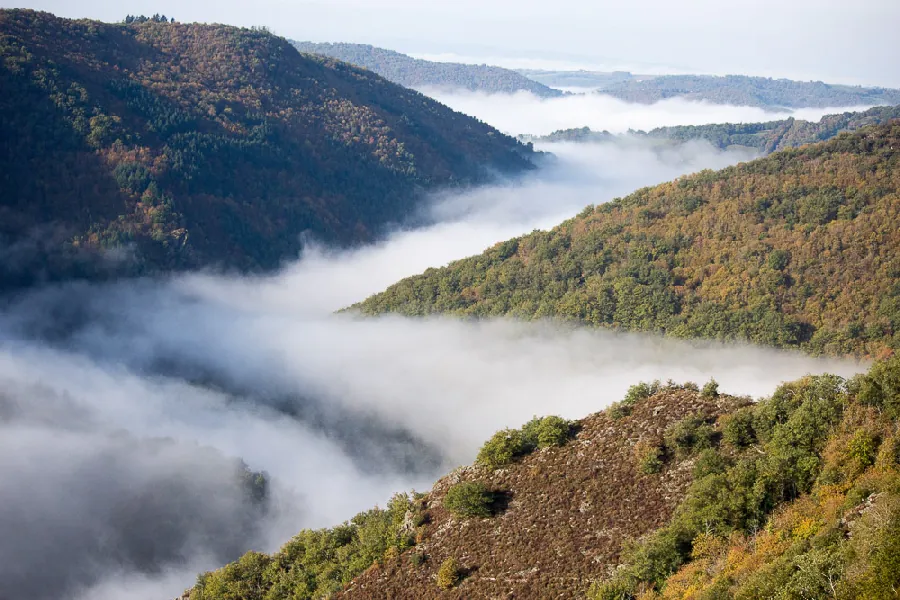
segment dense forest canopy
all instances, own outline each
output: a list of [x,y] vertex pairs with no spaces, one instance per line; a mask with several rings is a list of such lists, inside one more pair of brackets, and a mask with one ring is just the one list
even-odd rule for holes
[[[669,126],[657,128],[648,132],[640,131],[628,132],[630,136],[681,143],[693,140],[703,140],[722,150],[739,147],[752,149],[762,154],[812,143],[828,140],[842,132],[853,131],[869,125],[886,123],[892,119],[900,118],[900,105],[892,107],[876,107],[863,112],[848,112],[824,116],[817,122],[791,118],[783,120],[759,123],[729,123],[702,125]],[[587,127],[555,131],[547,136],[519,135],[519,139],[524,142],[607,142],[622,139],[606,131],[594,131]]]
[[674,336],[745,340],[780,347],[799,347],[814,353],[877,356],[900,345],[900,196],[900,124],[897,120],[821,143],[784,151],[717,172],[706,171],[634,193],[603,205],[587,207],[581,214],[549,231],[541,231],[499,243],[482,254],[403,280],[355,307],[367,315],[394,312],[409,315],[450,314],[475,317],[507,316],[525,319],[553,318],[628,330],[659,332]]
[[161,17],[116,24],[69,20],[30,10],[0,10],[0,137],[4,140],[0,162],[0,252],[4,254],[2,281],[9,287],[41,280],[210,266],[243,269],[271,268],[298,252],[304,232],[330,242],[351,243],[373,239],[381,225],[408,216],[422,189],[484,181],[497,171],[515,173],[531,167],[528,148],[488,126],[364,70],[330,59],[301,54],[286,41],[263,30],[166,22]]
[[332,57],[370,70],[398,84],[412,88],[432,87],[459,88],[490,93],[513,93],[519,91],[528,91],[540,97],[555,97],[563,95],[561,92],[534,81],[514,71],[495,66],[437,62],[418,59],[393,51],[362,44],[293,42],[300,51]]

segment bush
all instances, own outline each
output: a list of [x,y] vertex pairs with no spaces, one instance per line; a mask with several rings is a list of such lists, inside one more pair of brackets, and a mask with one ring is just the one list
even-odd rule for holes
[[635,455],[637,459],[637,465],[640,473],[647,475],[658,473],[662,470],[664,453],[663,448],[658,444],[654,444],[647,442],[639,442],[635,447]]
[[443,562],[437,574],[437,585],[440,589],[447,590],[451,589],[458,584],[461,579],[462,575],[460,567],[457,561],[452,556]]
[[706,399],[713,399],[719,397],[719,385],[715,379],[711,378],[702,388],[701,396]]
[[608,414],[612,419],[617,420],[621,419],[630,415],[632,411],[632,406],[623,402],[616,402],[611,404],[608,410]]
[[651,383],[643,382],[639,383],[630,387],[626,393],[625,397],[622,401],[614,403],[609,407],[609,413],[610,417],[616,420],[630,415],[635,404],[657,393],[662,389],[661,381],[657,380]]
[[670,527],[658,530],[644,539],[638,544],[626,550],[626,555],[630,573],[638,580],[660,585],[684,562],[690,550],[690,541],[683,539],[681,535]]
[[477,458],[477,462],[487,467],[494,469],[502,467],[511,463],[516,459],[533,451],[537,448],[560,446],[566,443],[571,433],[571,423],[557,416],[548,416],[541,418],[536,417],[524,425],[521,430],[505,429],[497,432],[482,446]]
[[542,418],[534,418],[522,428],[522,432],[525,443],[525,447],[526,452],[534,448],[541,448],[564,445],[567,441],[569,437],[571,429],[571,424],[566,420],[558,416],[549,416]]
[[641,382],[630,387],[626,393],[623,403],[630,405],[634,405],[638,401],[648,398],[657,393],[662,389],[662,385],[660,381],[657,380],[651,383]]
[[724,442],[736,448],[745,448],[756,442],[756,436],[754,428],[754,416],[752,407],[744,407],[723,418],[722,437]]
[[511,429],[504,429],[494,434],[481,448],[476,459],[478,463],[492,469],[496,469],[509,464],[517,457],[526,452],[526,443],[524,437],[520,431]]
[[418,567],[425,563],[427,559],[427,554],[423,551],[418,551],[410,553],[410,562],[414,567]]
[[461,482],[450,487],[444,499],[443,505],[458,517],[477,517],[486,518],[491,516],[491,506],[493,502],[493,496],[481,482]]
[[617,577],[610,580],[593,584],[588,593],[589,600],[633,600],[635,597],[634,590],[634,586],[625,579],[620,577]]
[[700,479],[709,475],[719,474],[724,473],[727,469],[728,465],[725,459],[714,449],[710,448],[702,451],[696,460],[693,470],[694,479]]
[[881,441],[879,437],[873,434],[864,428],[860,428],[854,434],[847,447],[848,456],[863,470],[874,464]]
[[698,416],[692,416],[679,421],[668,428],[665,435],[665,442],[667,447],[673,450],[680,456],[686,456],[697,450],[705,449],[712,446],[714,432],[711,426],[702,418]]

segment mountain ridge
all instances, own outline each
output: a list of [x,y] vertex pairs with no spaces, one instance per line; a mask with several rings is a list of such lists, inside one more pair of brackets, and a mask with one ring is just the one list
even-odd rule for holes
[[330,59],[300,54],[285,40],[263,31],[216,25],[146,22],[117,24],[61,19],[47,13],[13,9],[0,11],[0,77],[5,92],[0,103],[0,131],[8,142],[0,156],[3,221],[0,228],[4,261],[4,282],[15,287],[45,280],[130,274],[148,274],[201,267],[247,270],[271,269],[300,252],[303,232],[324,241],[351,244],[376,238],[380,227],[408,216],[425,190],[490,181],[499,172],[516,173],[531,169],[530,149],[482,123],[363,70]]
[[317,43],[294,41],[293,45],[303,52],[324,55],[369,69],[398,84],[415,89],[427,87],[448,88],[459,88],[488,93],[511,93],[525,90],[543,98],[561,97],[563,92],[534,81],[512,70],[496,66],[438,62],[417,59],[395,51],[362,44],[338,43]]
[[352,307],[368,315],[396,312],[410,317],[441,313],[472,317],[555,318],[586,324],[680,336],[743,340],[778,347],[797,347],[813,353],[878,356],[900,346],[900,238],[895,227],[900,209],[900,155],[900,121],[841,135],[827,142],[782,151],[717,172],[703,171],[583,211],[557,227],[498,243],[483,253],[404,280]]
[[[701,125],[688,125],[659,127],[646,132],[642,131],[631,132],[626,135],[655,140],[664,140],[681,143],[693,140],[703,140],[720,149],[739,148],[750,148],[763,154],[827,140],[841,133],[853,131],[865,126],[884,123],[900,117],[900,105],[890,107],[877,107],[861,112],[848,112],[823,116],[818,122],[792,118],[783,120],[757,123],[728,123]],[[524,142],[600,142],[615,141],[621,137],[605,131],[599,132],[586,127],[557,131],[545,136],[521,135],[517,138]]]
[[719,104],[781,108],[861,106],[882,104],[895,105],[900,103],[900,90],[893,89],[829,84],[818,81],[800,81],[738,75],[715,76],[709,75],[664,75],[638,80],[633,79],[612,81],[599,92],[625,101],[652,104],[661,100],[676,98],[698,101],[707,101]]

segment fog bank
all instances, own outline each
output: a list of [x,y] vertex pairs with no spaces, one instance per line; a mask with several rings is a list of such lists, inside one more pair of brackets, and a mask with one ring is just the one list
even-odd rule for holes
[[606,95],[594,93],[542,99],[526,91],[509,94],[488,94],[463,90],[448,90],[424,88],[420,91],[462,113],[479,118],[506,133],[514,135],[522,134],[545,135],[561,129],[588,127],[596,131],[606,130],[612,133],[624,133],[630,129],[648,131],[657,127],[680,125],[699,125],[717,123],[762,122],[785,119],[789,117],[817,122],[824,115],[866,110],[871,106],[828,108],[805,108],[788,111],[768,111],[757,107],[724,105],[674,98],[662,100],[650,105],[628,102]]
[[[3,301],[0,325],[0,479],[14,484],[0,487],[0,528],[13,534],[0,537],[0,598],[172,598],[193,582],[198,570],[216,567],[250,549],[273,551],[302,528],[335,525],[405,489],[424,489],[452,467],[472,461],[481,443],[498,428],[520,425],[537,413],[579,418],[621,399],[629,385],[650,379],[703,382],[714,376],[725,392],[762,396],[782,381],[817,372],[855,373],[861,366],[744,346],[686,342],[541,323],[398,318],[361,319],[332,313],[402,278],[477,252],[503,239],[556,224],[585,207],[688,172],[734,164],[748,155],[722,152],[700,143],[668,148],[613,144],[549,145],[556,157],[554,164],[518,182],[436,197],[422,212],[427,226],[397,231],[379,244],[347,252],[311,245],[298,260],[269,277],[226,277],[202,274],[100,285],[76,284],[45,288]],[[264,486],[253,473],[269,474]]]

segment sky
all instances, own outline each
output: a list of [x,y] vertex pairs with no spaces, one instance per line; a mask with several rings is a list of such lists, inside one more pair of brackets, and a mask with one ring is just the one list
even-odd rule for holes
[[458,57],[516,67],[622,69],[648,73],[691,72],[721,74],[733,73],[843,83],[900,87],[900,65],[897,61],[896,23],[900,22],[900,3],[896,0],[731,0],[637,0],[627,1],[577,0],[334,0],[314,1],[292,0],[219,0],[213,3],[190,0],[17,0],[0,0],[0,6],[42,9],[67,17],[88,17],[108,21],[119,21],[128,13],[149,15],[158,12],[185,22],[198,21],[269,27],[278,34],[298,40],[369,43],[419,55]]

